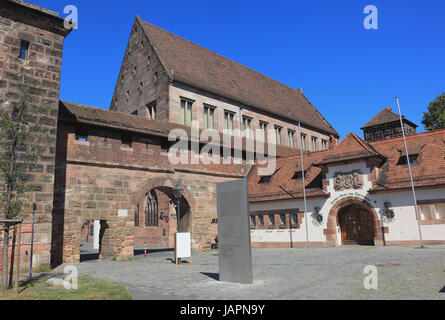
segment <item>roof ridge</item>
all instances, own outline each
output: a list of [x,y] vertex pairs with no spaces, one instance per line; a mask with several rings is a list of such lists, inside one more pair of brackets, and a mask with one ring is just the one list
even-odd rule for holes
[[251,68],[236,61],[222,55],[216,52],[185,38],[180,36],[165,29],[161,28],[146,21],[140,18],[141,21],[151,26],[161,30],[181,39],[184,40],[193,45],[201,48],[211,53],[231,62],[235,63],[240,66],[244,68],[254,72],[261,76],[265,77],[285,86],[294,91],[295,91],[295,94],[299,94],[302,95],[302,93],[296,90],[300,89],[298,88],[293,88],[290,86],[273,78]]
[[381,154],[377,151],[363,139],[355,133],[351,132],[351,133],[356,140],[368,151],[372,153]]

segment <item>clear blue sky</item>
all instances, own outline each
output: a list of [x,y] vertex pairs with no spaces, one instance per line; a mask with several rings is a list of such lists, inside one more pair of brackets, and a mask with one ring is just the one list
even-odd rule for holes
[[[445,0],[366,0],[335,0],[250,1],[242,0],[207,1],[89,0],[27,0],[58,12],[64,17],[63,8],[70,4],[77,5],[79,12],[79,29],[72,32],[65,41],[60,98],[65,100],[105,108],[109,106],[133,21],[136,15],[147,21],[267,75],[294,88],[302,88],[304,93],[342,136],[352,131],[361,135],[360,127],[384,107],[392,107],[396,112],[395,95],[399,96],[402,112],[409,119],[419,125],[419,132],[424,130],[420,122],[429,102],[445,90],[445,26],[444,22]],[[379,30],[366,30],[363,26],[363,8],[370,3],[379,9]]]

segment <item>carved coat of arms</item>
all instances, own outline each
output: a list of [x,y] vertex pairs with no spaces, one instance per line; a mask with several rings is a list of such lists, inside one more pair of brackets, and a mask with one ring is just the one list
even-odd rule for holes
[[363,186],[363,176],[361,172],[357,170],[358,171],[354,171],[347,173],[336,173],[334,176],[334,188],[336,191],[340,191],[350,189],[361,189]]

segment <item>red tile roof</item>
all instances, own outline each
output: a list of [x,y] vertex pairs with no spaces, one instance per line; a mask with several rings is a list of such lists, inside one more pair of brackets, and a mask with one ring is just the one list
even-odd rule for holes
[[[148,134],[161,137],[168,138],[169,132],[174,129],[183,129],[191,138],[191,128],[189,127],[169,122],[161,122],[130,114],[108,110],[100,108],[82,105],[65,101],[59,101],[59,119],[65,121],[82,122],[82,123],[98,125],[143,134]],[[275,153],[277,157],[293,155],[298,153],[298,149],[289,147],[282,145],[275,145],[276,150]],[[242,138],[242,150],[246,150],[246,140]],[[263,151],[267,153],[269,145],[265,144]],[[231,140],[231,145],[235,146],[233,136]],[[220,141],[223,142],[223,138],[220,134]],[[200,141],[204,143],[208,141]]]
[[[302,179],[291,179],[296,172],[301,172],[301,159],[300,155],[280,158],[276,160],[276,168],[278,169],[272,177],[270,183],[259,184],[261,176],[258,175],[258,168],[262,166],[257,164],[252,171],[248,179],[249,185],[249,198],[251,202],[256,202],[272,200],[287,199],[291,198],[287,192],[298,198],[303,197],[303,190]],[[307,170],[305,176],[306,196],[311,197],[317,196],[326,197],[329,195],[321,189],[321,169],[312,165],[330,151],[319,151],[321,152],[306,153],[303,157],[304,168]]]
[[[305,154],[304,159],[304,167],[309,166],[305,183],[308,197],[317,196],[330,196],[322,190],[320,164],[329,164],[337,161],[354,160],[375,156],[384,159],[383,165],[379,170],[380,174],[376,186],[369,192],[378,192],[388,190],[411,189],[408,165],[398,165],[400,157],[405,156],[403,137],[395,138],[368,143],[353,133],[351,133],[340,142],[333,150]],[[413,179],[416,188],[445,187],[445,129],[407,136],[408,154],[413,155],[418,154],[419,164],[412,164]],[[277,171],[272,177],[270,183],[264,184],[259,184],[258,165],[255,166],[249,178],[249,193],[251,202],[255,202],[288,199],[293,198],[280,188],[280,185],[298,199],[303,197],[301,178],[297,180],[292,179],[295,172],[300,170],[300,156],[277,158]]]
[[150,42],[164,67],[167,74],[172,81],[176,81],[224,96],[247,105],[291,120],[298,121],[307,126],[321,130],[338,138],[339,134],[335,130],[301,92],[253,70],[187,40],[137,18],[143,27]]
[[366,158],[377,156],[383,158],[385,157],[377,151],[368,143],[354,133],[350,133],[332,150],[316,163],[318,165],[344,161],[347,160]]
[[[415,187],[431,187],[445,184],[445,129],[411,135],[406,137],[408,149],[408,154],[413,155],[418,154],[418,164],[411,165]],[[400,158],[406,156],[403,139],[402,137],[390,139],[373,142],[371,145],[379,152],[383,154],[388,158],[382,168],[379,180],[377,186],[372,190],[375,191],[411,188],[408,165],[397,165]]]

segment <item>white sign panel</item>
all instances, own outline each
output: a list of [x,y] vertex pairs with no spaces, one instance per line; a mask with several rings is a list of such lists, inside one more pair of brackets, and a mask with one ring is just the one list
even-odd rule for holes
[[118,210],[118,217],[127,217],[128,215],[128,210]]
[[190,258],[191,256],[191,235],[188,231],[187,233],[177,233],[176,240],[176,258]]

